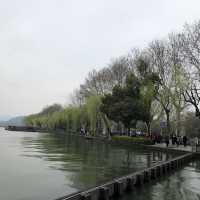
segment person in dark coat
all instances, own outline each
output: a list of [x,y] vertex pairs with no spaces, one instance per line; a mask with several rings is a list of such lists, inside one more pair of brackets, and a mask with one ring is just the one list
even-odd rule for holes
[[177,146],[178,147],[181,143],[181,137],[179,136],[177,136],[177,144],[176,142]]
[[177,137],[178,136],[174,135],[174,146],[176,144],[178,147],[177,142]]
[[169,145],[169,136],[167,134],[165,137],[165,141],[167,148]]
[[185,148],[187,144],[187,137],[185,136],[183,136],[183,142]]

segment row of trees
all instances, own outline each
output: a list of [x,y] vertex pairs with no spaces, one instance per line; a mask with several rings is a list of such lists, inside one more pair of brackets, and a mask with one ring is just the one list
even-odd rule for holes
[[[68,132],[79,132],[81,128],[83,128],[89,131],[90,129],[91,134],[99,134],[97,133],[104,130],[102,130],[103,118],[101,117],[100,106],[101,100],[99,96],[91,96],[86,100],[85,104],[79,107],[73,106],[72,105],[65,108],[60,109],[61,106],[57,104],[52,105],[47,107],[43,109],[40,113],[27,116],[25,119],[26,124],[29,125],[48,130],[65,130]],[[49,111],[49,109],[53,111],[54,112],[49,112],[47,113],[44,111],[48,109]],[[59,108],[58,110],[56,109]]]
[[165,39],[152,41],[145,49],[141,50],[136,49],[132,50],[126,55],[118,58],[111,61],[109,65],[98,71],[94,70],[90,72],[82,85],[73,93],[71,104],[65,108],[55,105],[48,107],[50,108],[58,107],[52,112],[44,112],[45,108],[40,114],[31,115],[26,118],[26,123],[36,126],[53,129],[64,129],[68,131],[77,131],[82,127],[88,130],[92,134],[100,134],[105,133],[109,134],[111,130],[119,130],[123,131],[138,127],[142,128],[146,127],[146,132],[151,133],[151,130],[158,130],[161,121],[166,121],[166,131],[168,134],[174,132],[179,135],[183,128],[183,123],[188,110],[195,109],[196,116],[200,118],[200,111],[199,107],[200,99],[199,91],[200,71],[200,20],[191,25],[185,24],[182,32],[177,34],[173,33],[169,34]]

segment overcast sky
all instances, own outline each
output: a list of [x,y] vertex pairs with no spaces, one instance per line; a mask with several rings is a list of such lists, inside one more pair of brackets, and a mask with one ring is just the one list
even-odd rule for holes
[[107,65],[111,58],[117,57],[127,53],[132,47],[145,47],[153,39],[165,37],[169,32],[181,30],[185,22],[191,23],[196,20],[200,19],[200,0],[5,0],[0,0],[0,115],[24,115],[37,112],[45,106],[56,102],[64,104],[67,100],[68,95],[83,82],[88,72],[94,69],[99,69]]

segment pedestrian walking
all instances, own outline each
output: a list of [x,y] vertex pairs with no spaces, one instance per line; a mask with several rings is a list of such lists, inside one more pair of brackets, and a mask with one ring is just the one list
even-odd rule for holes
[[187,137],[185,136],[183,136],[183,142],[185,148],[187,144]]
[[175,135],[173,133],[172,138],[172,145],[175,145]]
[[181,137],[179,135],[177,138],[177,143],[176,141],[177,146],[178,148],[181,143]]
[[195,137],[194,139],[195,145],[198,145],[199,144],[199,140],[198,137]]
[[169,136],[167,134],[165,137],[165,141],[167,148],[169,145]]
[[177,142],[178,142],[177,137],[178,136],[174,135],[174,146],[176,144],[178,147]]

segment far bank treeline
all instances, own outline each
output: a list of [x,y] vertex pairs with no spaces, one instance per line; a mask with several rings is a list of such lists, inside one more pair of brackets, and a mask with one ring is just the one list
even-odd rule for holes
[[[160,132],[162,126],[162,132],[166,134],[174,133],[179,134],[185,134],[188,130],[184,123],[188,120],[196,122],[188,110],[195,109],[195,113],[198,118],[200,117],[199,103],[200,53],[200,21],[190,25],[186,24],[181,33],[176,34],[172,33],[166,38],[162,40],[156,40],[150,43],[147,48],[141,50],[135,49],[131,51],[126,55],[119,58],[115,59],[107,66],[98,71],[94,70],[90,72],[84,82],[72,95],[70,105],[66,107],[56,104],[44,108],[40,113],[27,116],[25,119],[26,124],[49,130],[64,130],[67,132],[74,132],[79,133],[81,128],[86,129],[90,135],[110,135],[111,132],[119,132],[129,134],[132,129],[138,129],[145,132],[150,136],[152,132]],[[200,130],[193,130],[193,134],[199,134]]]

